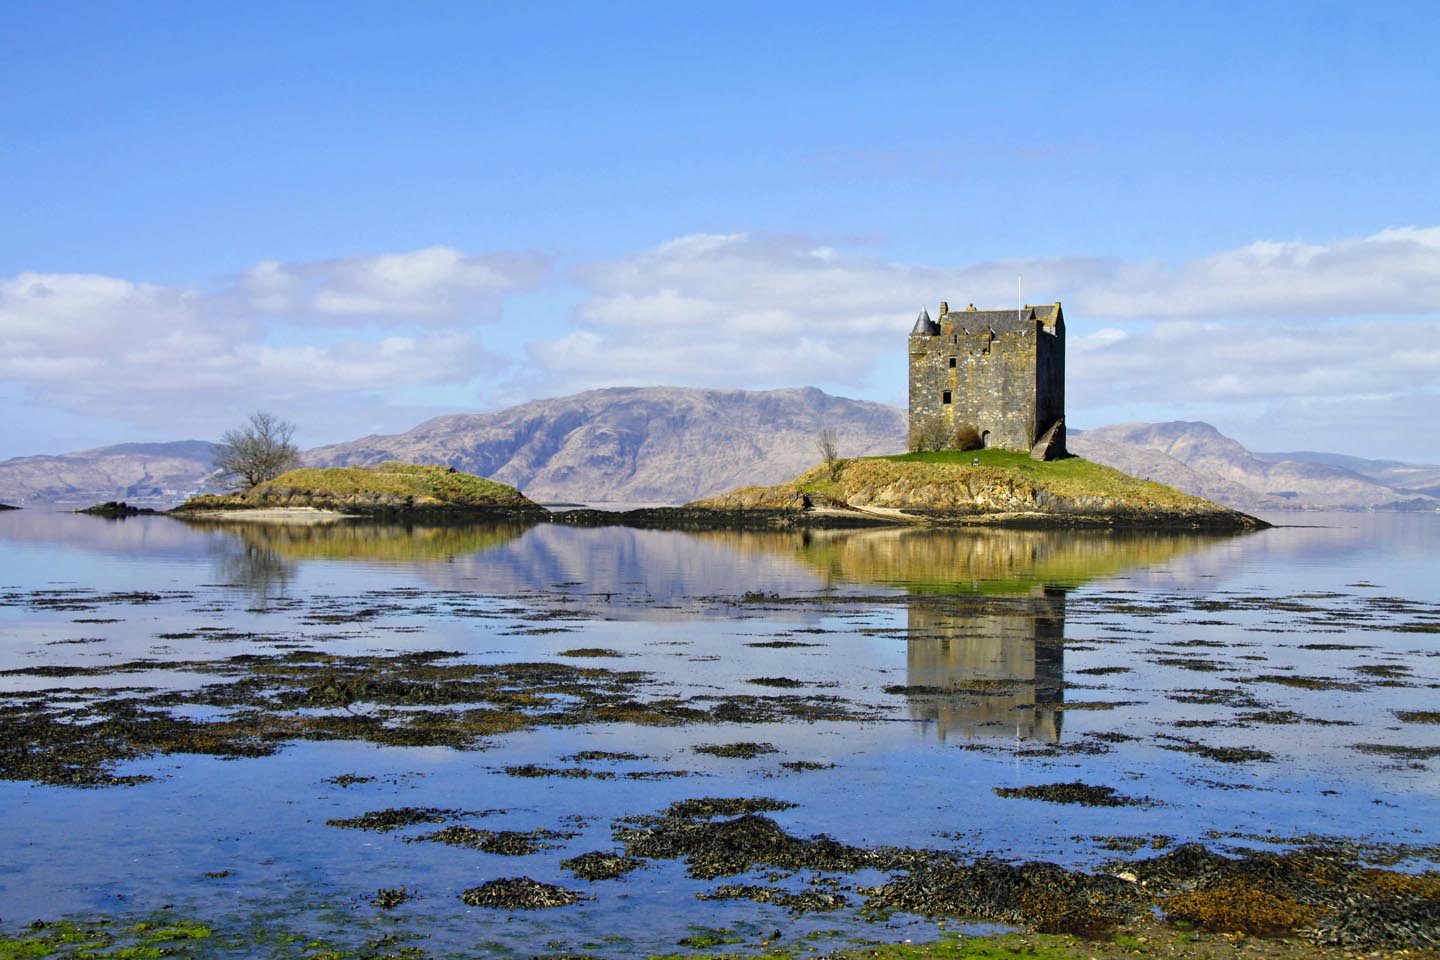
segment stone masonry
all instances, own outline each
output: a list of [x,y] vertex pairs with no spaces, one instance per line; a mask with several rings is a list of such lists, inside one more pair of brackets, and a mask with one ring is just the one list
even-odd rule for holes
[[1065,333],[1060,303],[1004,310],[978,310],[973,306],[952,313],[942,301],[937,322],[923,309],[909,337],[909,445],[911,450],[966,448],[973,445],[1029,453],[1037,459],[1049,460],[1066,456],[1064,430]]

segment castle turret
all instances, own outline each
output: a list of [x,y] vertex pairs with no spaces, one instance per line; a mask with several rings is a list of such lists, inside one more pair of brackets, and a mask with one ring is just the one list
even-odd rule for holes
[[940,330],[939,325],[932,321],[927,309],[923,306],[911,332],[911,336],[934,336],[939,334]]

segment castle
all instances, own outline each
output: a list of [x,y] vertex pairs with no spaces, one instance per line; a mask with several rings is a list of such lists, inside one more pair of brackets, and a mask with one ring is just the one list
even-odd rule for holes
[[1066,457],[1064,422],[1065,330],[1060,303],[1003,310],[977,310],[973,305],[954,313],[941,301],[937,322],[923,308],[909,337],[909,445],[911,450],[966,449],[979,446],[1029,453],[1038,460]]

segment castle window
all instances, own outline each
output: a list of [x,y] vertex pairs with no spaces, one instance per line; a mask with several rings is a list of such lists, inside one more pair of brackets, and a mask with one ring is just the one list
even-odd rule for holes
[[949,368],[955,368],[957,362],[955,357],[949,357]]
[[946,390],[942,392],[942,404],[951,404],[952,398],[951,391]]

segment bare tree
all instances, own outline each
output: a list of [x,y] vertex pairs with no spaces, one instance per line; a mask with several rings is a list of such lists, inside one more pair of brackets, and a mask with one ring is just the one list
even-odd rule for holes
[[244,426],[227,431],[223,436],[212,463],[224,478],[242,483],[246,491],[299,465],[299,450],[290,442],[296,427],[291,423],[264,411],[256,411]]
[[819,433],[816,440],[817,447],[827,468],[831,482],[838,480],[840,464],[838,436],[835,430],[830,427],[825,427]]
[[918,452],[928,452],[945,450],[949,441],[948,431],[944,422],[937,418],[925,419],[918,429],[912,430],[910,446],[912,450]]

